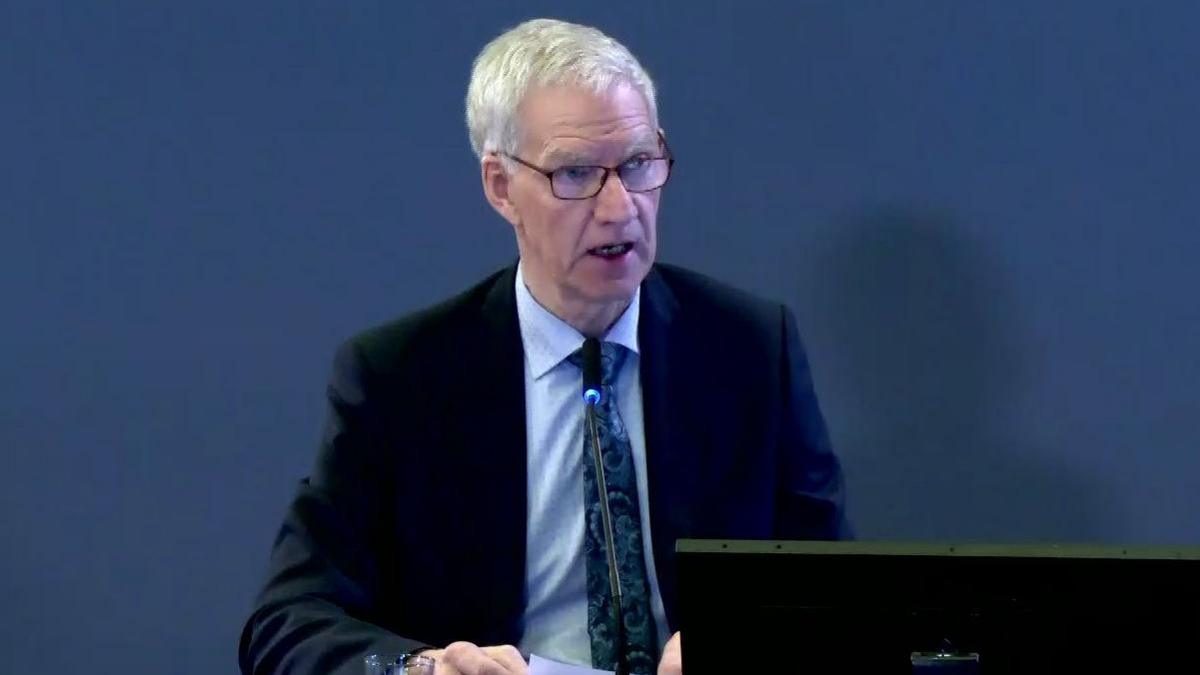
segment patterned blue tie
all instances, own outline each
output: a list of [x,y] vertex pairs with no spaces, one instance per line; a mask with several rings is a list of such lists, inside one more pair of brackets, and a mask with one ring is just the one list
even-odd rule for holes
[[[596,406],[596,419],[614,534],[615,552],[622,593],[622,613],[625,629],[625,654],[629,672],[636,674],[656,672],[656,631],[653,619],[644,560],[636,476],[630,441],[619,413],[615,395],[615,379],[628,353],[619,344],[604,342],[601,348],[602,401]],[[590,437],[585,426],[583,450],[585,523],[584,549],[587,569],[588,621],[593,667],[614,671],[616,655],[614,618],[600,503]],[[579,368],[582,364],[581,350],[569,356],[569,362]]]

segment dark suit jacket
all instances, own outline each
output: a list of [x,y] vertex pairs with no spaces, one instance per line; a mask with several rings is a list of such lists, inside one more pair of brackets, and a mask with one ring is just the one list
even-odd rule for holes
[[[240,662],[243,673],[362,673],[361,656],[371,651],[403,651],[465,639],[480,644],[516,644],[521,637],[524,606],[526,493],[526,450],[523,357],[514,293],[515,266],[507,268],[453,299],[357,336],[339,350],[328,392],[331,413],[314,471],[300,486],[275,542],[267,582],[241,635]],[[841,469],[830,445],[794,319],[784,306],[763,301],[694,273],[660,263],[650,272],[642,287],[639,331],[651,528],[660,587],[669,623],[677,626],[673,549],[677,538],[830,539],[847,537]]]

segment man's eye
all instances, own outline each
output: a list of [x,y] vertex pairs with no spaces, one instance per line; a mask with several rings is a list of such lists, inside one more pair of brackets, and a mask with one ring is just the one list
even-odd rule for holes
[[650,158],[645,156],[638,156],[628,160],[621,166],[622,170],[629,171],[636,171],[642,169],[650,162]]
[[583,166],[570,166],[560,168],[555,172],[560,178],[576,182],[582,182],[588,180],[593,174],[595,170],[593,167]]

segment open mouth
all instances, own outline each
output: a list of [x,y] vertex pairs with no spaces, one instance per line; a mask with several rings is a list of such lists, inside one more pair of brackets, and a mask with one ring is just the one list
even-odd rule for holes
[[592,255],[607,259],[617,259],[629,253],[633,249],[633,244],[629,242],[621,242],[597,247],[589,249],[588,253]]

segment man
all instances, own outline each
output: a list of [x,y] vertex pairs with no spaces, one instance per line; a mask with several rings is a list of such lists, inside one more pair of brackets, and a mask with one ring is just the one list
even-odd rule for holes
[[[657,210],[673,161],[658,119],[653,83],[627,49],[594,29],[547,19],[522,24],[489,43],[475,62],[467,99],[467,120],[486,199],[514,229],[520,261],[449,301],[361,334],[340,349],[329,389],[330,419],[312,476],[302,483],[275,543],[268,582],[243,633],[239,660],[244,673],[359,673],[364,653],[424,651],[435,658],[439,675],[526,672],[525,653],[609,669],[622,658],[635,673],[680,671],[672,550],[679,537],[830,539],[846,536],[840,466],[832,453],[792,314],[784,306],[759,300],[677,267],[655,264]],[[587,336],[603,340],[602,392],[596,415],[605,468],[598,476],[585,441],[580,346]],[[616,639],[597,484],[602,476],[607,483],[622,589],[623,640]]]

